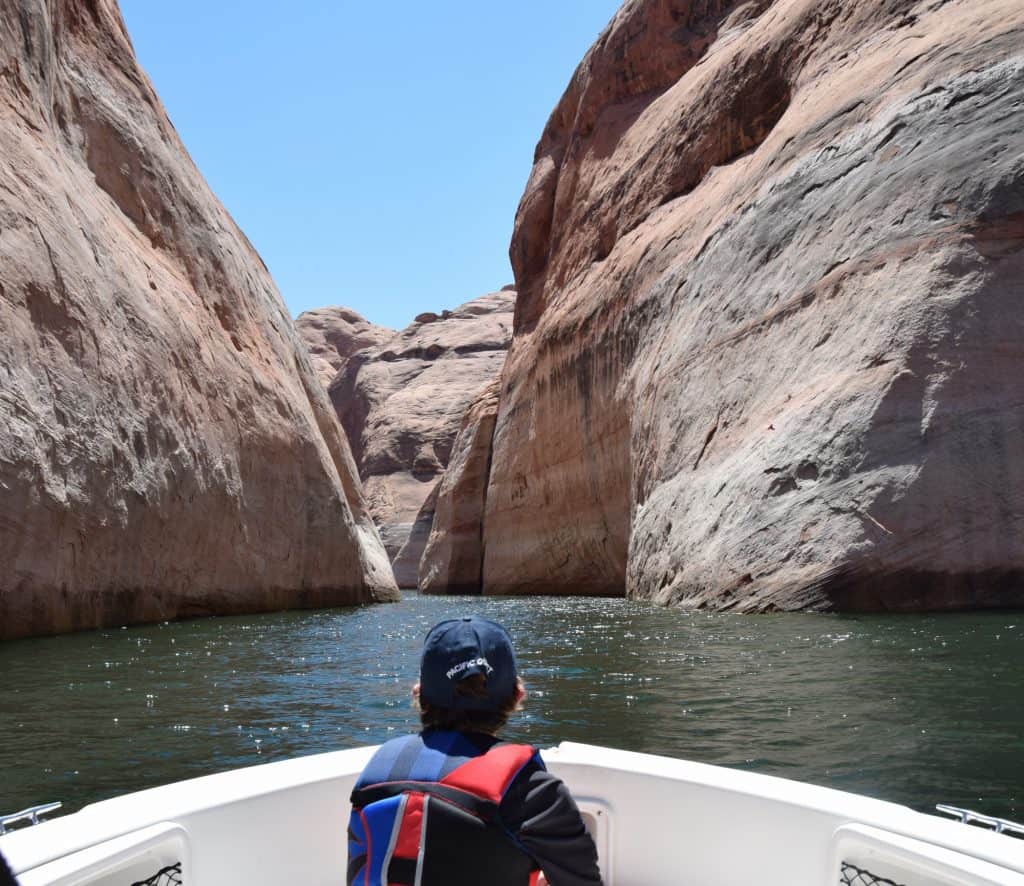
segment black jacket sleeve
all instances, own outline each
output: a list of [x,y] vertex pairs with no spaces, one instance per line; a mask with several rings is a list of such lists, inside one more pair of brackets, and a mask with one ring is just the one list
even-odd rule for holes
[[586,829],[580,813],[567,787],[560,779],[531,762],[516,778],[501,804],[500,813],[505,824],[540,867],[551,886],[598,886],[602,884],[595,844]]
[[0,855],[0,886],[17,886],[17,882],[1,853]]

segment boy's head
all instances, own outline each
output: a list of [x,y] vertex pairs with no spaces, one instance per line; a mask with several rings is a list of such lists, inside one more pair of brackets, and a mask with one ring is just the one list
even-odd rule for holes
[[524,695],[517,673],[517,666],[511,639],[503,626],[480,615],[442,621],[432,628],[425,639],[420,668],[420,682],[414,690],[420,709],[422,726],[467,731],[495,732],[503,726]]

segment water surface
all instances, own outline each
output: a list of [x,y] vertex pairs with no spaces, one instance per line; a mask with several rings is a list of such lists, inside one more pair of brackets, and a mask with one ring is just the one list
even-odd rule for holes
[[200,620],[0,644],[0,813],[59,799],[71,810],[121,793],[240,766],[379,742],[416,726],[409,698],[424,632],[439,619],[475,611],[506,623],[516,638],[530,699],[508,735],[543,746],[574,740],[731,766],[858,792],[928,810],[940,801],[1018,819],[1024,816],[1024,612],[911,616],[733,615],[671,611],[623,600],[576,598],[538,599],[408,597],[397,605]]

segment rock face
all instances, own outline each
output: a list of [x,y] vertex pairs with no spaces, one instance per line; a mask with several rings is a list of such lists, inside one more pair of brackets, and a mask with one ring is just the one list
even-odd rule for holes
[[464,414],[479,392],[499,374],[510,342],[515,291],[504,290],[473,300],[450,312],[420,314],[410,326],[384,344],[354,353],[331,385],[330,394],[357,461],[371,513],[378,524],[400,588],[417,587],[419,564],[434,519],[434,491],[447,464]]
[[302,313],[296,318],[295,325],[296,330],[309,351],[312,363],[324,388],[328,388],[349,357],[358,350],[383,344],[395,335],[395,330],[373,324],[351,309],[344,307],[326,307]]
[[396,596],[389,565],[362,497],[350,451],[265,267],[195,169],[136,60],[114,0],[0,0],[0,380],[0,639],[191,615],[352,603]]
[[419,589],[426,593],[479,593],[481,588],[483,561],[483,542],[482,531],[490,469],[491,449],[499,402],[500,380],[496,378],[483,389],[467,411],[452,449],[447,470],[437,488],[431,532],[419,565]]
[[504,370],[482,529],[485,592],[626,593],[663,602],[726,609],[916,609],[1024,604],[1024,145],[1024,5],[1014,0],[753,0],[629,0],[588,53],[546,127],[517,217],[511,252],[518,291],[514,343]]

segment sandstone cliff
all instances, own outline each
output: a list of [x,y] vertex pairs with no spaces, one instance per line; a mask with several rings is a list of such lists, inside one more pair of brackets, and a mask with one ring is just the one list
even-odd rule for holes
[[1024,365],[1024,5],[1014,0],[628,0],[585,58],[546,127],[516,220],[511,252],[518,291],[514,341],[504,370],[482,529],[482,585],[486,592],[619,593],[694,606],[746,609],[800,608],[911,609],[1024,604]]
[[329,390],[358,464],[369,507],[379,527],[400,587],[416,587],[420,559],[433,522],[435,488],[448,462],[463,415],[477,394],[500,373],[510,339],[515,292],[505,290],[475,299],[450,312],[420,314],[412,324],[383,345],[353,353]]
[[467,410],[452,448],[448,466],[437,489],[432,527],[419,566],[419,589],[426,593],[479,593],[481,588],[483,560],[482,531],[490,469],[491,449],[499,402],[500,379],[496,378],[482,390]]
[[345,307],[326,307],[302,313],[296,319],[294,327],[309,351],[312,363],[324,388],[328,388],[349,357],[358,350],[383,344],[397,334],[394,330],[371,323],[353,310]]
[[0,0],[0,411],[0,638],[192,615],[367,601],[395,596],[390,567],[364,503],[347,443],[265,267],[196,171],[136,59],[114,0]]

